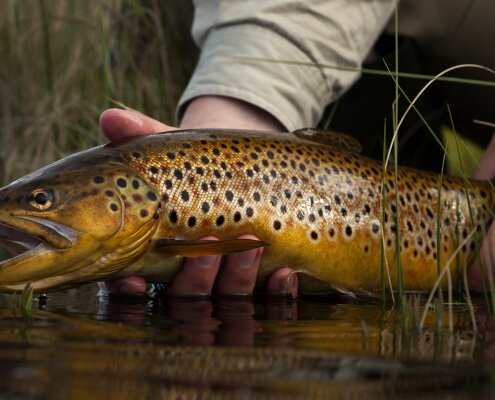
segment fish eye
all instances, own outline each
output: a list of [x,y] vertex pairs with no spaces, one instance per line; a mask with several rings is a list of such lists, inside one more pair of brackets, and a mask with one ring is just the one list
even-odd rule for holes
[[45,210],[49,208],[53,203],[53,194],[44,189],[34,189],[28,196],[27,200],[31,206],[39,210]]

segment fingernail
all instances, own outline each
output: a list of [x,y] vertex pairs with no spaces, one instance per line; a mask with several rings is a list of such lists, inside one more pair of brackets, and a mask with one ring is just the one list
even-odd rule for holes
[[295,298],[297,294],[296,289],[296,281],[297,277],[295,273],[290,273],[285,279],[281,279],[279,282],[279,286],[281,290],[281,294],[282,293],[289,295]]
[[210,268],[215,265],[217,261],[219,256],[213,255],[211,256],[205,256],[199,257],[195,259],[195,264],[199,267],[206,268]]
[[247,251],[236,254],[237,259],[237,263],[240,268],[248,269],[252,266],[257,256],[259,250],[255,249]]
[[134,112],[133,112],[126,110],[125,109],[126,118],[127,118],[137,125],[144,125],[144,123],[142,119]]

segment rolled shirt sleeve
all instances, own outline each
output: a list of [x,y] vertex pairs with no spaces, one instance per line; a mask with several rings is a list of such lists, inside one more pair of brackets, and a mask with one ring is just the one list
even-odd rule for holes
[[201,49],[201,55],[192,77],[179,103],[178,110],[179,119],[188,102],[195,97],[207,95],[219,95],[239,99],[260,107],[274,116],[289,130],[313,126],[318,123],[326,106],[344,92],[358,77],[360,73],[328,68],[251,60],[246,58],[292,61],[333,66],[359,68],[393,11],[395,0],[308,0],[304,1],[262,0],[196,0],[193,37]]

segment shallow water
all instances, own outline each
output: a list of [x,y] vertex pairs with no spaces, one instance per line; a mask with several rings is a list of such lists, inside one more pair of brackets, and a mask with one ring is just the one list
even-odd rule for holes
[[456,305],[452,316],[453,332],[449,331],[448,314],[437,309],[429,311],[425,329],[419,330],[415,321],[425,302],[414,301],[403,312],[368,301],[353,301],[340,297],[304,297],[295,301],[289,299],[245,298],[157,299],[110,297],[98,297],[94,285],[52,294],[36,301],[31,316],[9,306],[6,299],[0,313],[0,398],[12,399],[35,398],[65,399],[206,398],[324,398],[479,398],[494,395],[495,324],[485,313],[481,299],[476,301],[476,332],[466,305]]

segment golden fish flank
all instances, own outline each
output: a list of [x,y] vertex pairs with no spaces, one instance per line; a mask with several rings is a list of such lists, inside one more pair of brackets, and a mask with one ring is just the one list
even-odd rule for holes
[[[437,208],[439,176],[406,168],[399,168],[396,187],[393,171],[387,171],[385,178],[385,202],[383,232],[381,201],[382,164],[358,154],[359,144],[347,136],[310,130],[281,134],[243,131],[192,130],[137,138],[126,143],[103,146],[70,156],[0,190],[0,221],[3,225],[3,241],[17,256],[0,264],[0,286],[5,290],[20,290],[29,281],[39,291],[62,285],[136,274],[153,281],[169,281],[180,269],[182,256],[235,252],[269,244],[265,250],[259,275],[259,284],[275,269],[289,265],[312,279],[302,279],[302,290],[323,290],[331,287],[349,290],[372,290],[380,288],[381,243],[383,237],[393,285],[396,281],[396,238],[399,233],[405,287],[409,289],[430,289],[437,278],[437,263],[444,264],[474,227],[481,233],[490,221],[493,208],[493,193],[488,183],[473,182],[467,190],[474,217],[471,221],[463,180],[444,176],[441,194],[440,243],[437,247]],[[54,203],[42,210],[31,205],[35,189],[50,192]],[[470,240],[462,249],[460,262],[469,264],[474,256],[474,241]],[[231,240],[245,233],[255,233],[262,241]],[[200,243],[195,239],[213,233],[222,241]],[[63,249],[53,238],[57,235],[68,240]],[[454,262],[451,272],[459,276]]]

